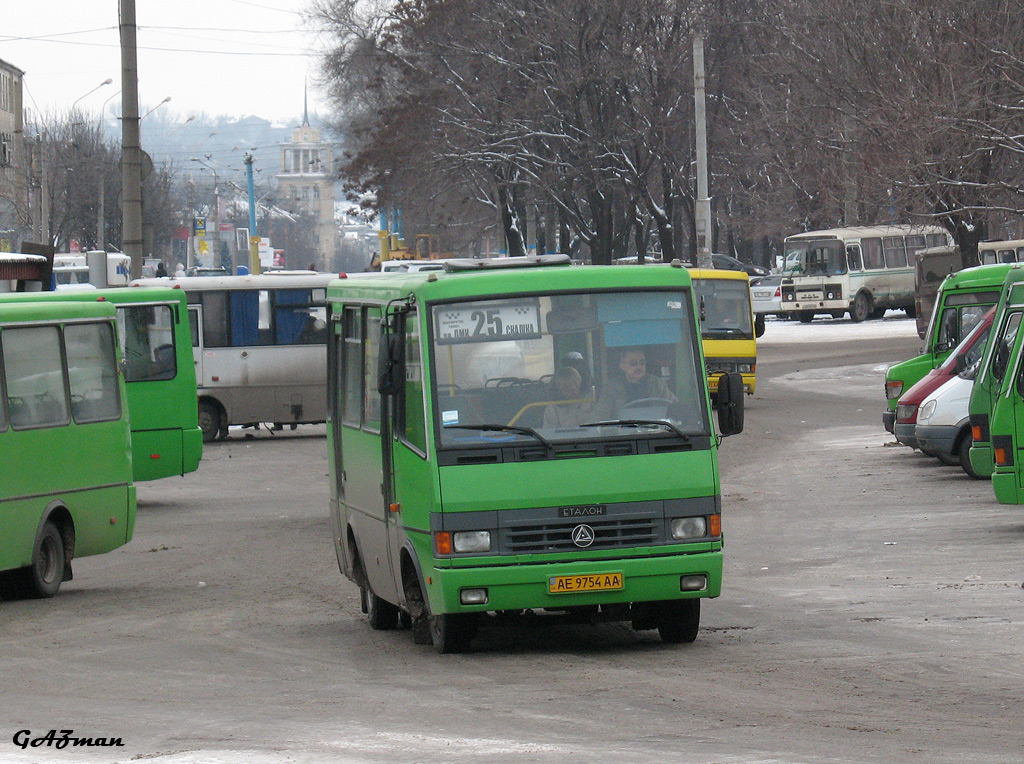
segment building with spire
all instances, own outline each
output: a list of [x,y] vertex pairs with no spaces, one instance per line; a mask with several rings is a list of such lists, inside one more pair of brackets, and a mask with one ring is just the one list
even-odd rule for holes
[[[320,131],[310,125],[308,115],[308,101],[304,101],[303,124],[293,129],[291,142],[280,144],[280,171],[276,176],[277,183],[278,205],[299,217],[312,221],[312,247],[315,254],[307,258],[320,270],[333,270],[339,246],[339,230],[335,220],[334,170],[331,144],[322,141]],[[285,251],[286,266],[290,268],[305,268],[310,263],[297,261],[307,253]]]

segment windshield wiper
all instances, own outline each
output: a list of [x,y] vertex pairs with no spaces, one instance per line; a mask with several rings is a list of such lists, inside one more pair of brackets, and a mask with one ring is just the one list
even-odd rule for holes
[[454,428],[485,431],[510,432],[532,436],[543,444],[549,451],[553,451],[554,447],[552,443],[545,438],[532,428],[497,424],[453,424],[451,425],[444,425],[444,429]]
[[580,427],[601,426],[634,426],[659,425],[670,429],[686,442],[690,442],[691,436],[685,433],[677,426],[670,421],[662,420],[651,420],[630,419],[626,420],[604,420],[599,422],[589,423],[579,425]]

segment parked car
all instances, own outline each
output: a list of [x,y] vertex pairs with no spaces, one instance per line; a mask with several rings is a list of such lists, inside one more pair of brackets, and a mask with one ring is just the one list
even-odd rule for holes
[[975,471],[970,460],[970,451],[972,436],[968,410],[971,392],[980,362],[975,362],[972,366],[947,381],[924,400],[919,409],[916,430],[916,438],[923,452],[933,454],[946,464],[959,464],[968,476],[977,479],[985,477]]
[[728,255],[714,253],[711,255],[713,267],[717,269],[741,271],[752,277],[766,276],[770,273],[769,269],[763,267],[742,262],[736,258]]
[[894,432],[897,441],[912,448],[919,449],[932,456],[940,456],[935,453],[930,453],[918,443],[916,432],[919,407],[931,394],[946,382],[977,361],[983,354],[996,309],[992,307],[965,337],[943,363],[931,371],[906,391],[897,402]]
[[765,317],[771,315],[779,315],[781,311],[782,295],[781,289],[782,275],[769,275],[751,279],[750,285],[752,309],[755,315],[755,333],[757,337],[762,336],[765,330]]

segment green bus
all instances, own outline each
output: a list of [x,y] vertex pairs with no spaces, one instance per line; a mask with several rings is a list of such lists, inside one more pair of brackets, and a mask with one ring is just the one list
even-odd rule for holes
[[[998,497],[1007,487],[1007,476],[1015,463],[1014,452],[1002,453],[1001,477],[996,478],[994,472],[1000,460],[995,458],[996,428],[1004,438],[1011,435],[1014,412],[1014,373],[1007,373],[1015,367],[1021,339],[1021,321],[1024,316],[1024,266],[1015,265],[1008,268],[989,336],[971,392],[968,411],[971,425],[972,441],[970,452],[971,466],[979,476],[992,476]],[[1000,422],[996,427],[997,409]]]
[[414,640],[445,653],[467,651],[478,628],[501,614],[542,611],[575,619],[630,621],[636,630],[656,629],[668,643],[693,641],[699,629],[700,599],[720,595],[722,572],[721,501],[717,454],[720,437],[742,431],[744,382],[738,372],[721,376],[716,397],[719,433],[715,432],[691,277],[679,262],[664,268],[570,266],[564,254],[533,257],[449,262],[444,271],[335,280],[329,287],[328,420],[332,529],[339,568],[360,587],[362,608],[374,630],[410,624]]
[[940,365],[973,327],[998,300],[1003,283],[1010,265],[998,264],[968,268],[949,275],[941,282],[926,333],[922,354],[887,368],[885,383],[886,407],[883,413],[883,426],[890,434],[895,432],[896,408],[900,396],[932,370]]
[[4,464],[0,487],[0,594],[6,598],[54,596],[63,581],[72,579],[71,559],[103,553],[124,545],[132,538],[136,508],[136,493],[132,478],[130,434],[123,377],[119,370],[115,310],[111,303],[0,303],[0,463]]
[[134,287],[128,288],[65,290],[0,295],[0,303],[34,301],[111,302],[117,309],[118,336],[124,361],[128,408],[131,422],[134,478],[137,483],[196,471],[201,458],[203,437],[199,426],[196,399],[197,388],[186,294],[181,289],[164,287]]

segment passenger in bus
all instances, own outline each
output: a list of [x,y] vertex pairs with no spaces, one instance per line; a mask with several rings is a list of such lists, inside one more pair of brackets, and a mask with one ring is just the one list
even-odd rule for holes
[[558,369],[552,378],[553,396],[558,401],[545,407],[543,414],[542,428],[574,428],[586,422],[593,421],[593,401],[584,397],[581,391],[582,377],[574,367],[565,366]]
[[641,348],[624,348],[619,355],[618,372],[611,375],[602,390],[596,409],[597,416],[602,420],[618,419],[631,417],[628,404],[638,401],[663,401],[666,409],[669,404],[678,401],[664,379],[647,373],[646,352]]

